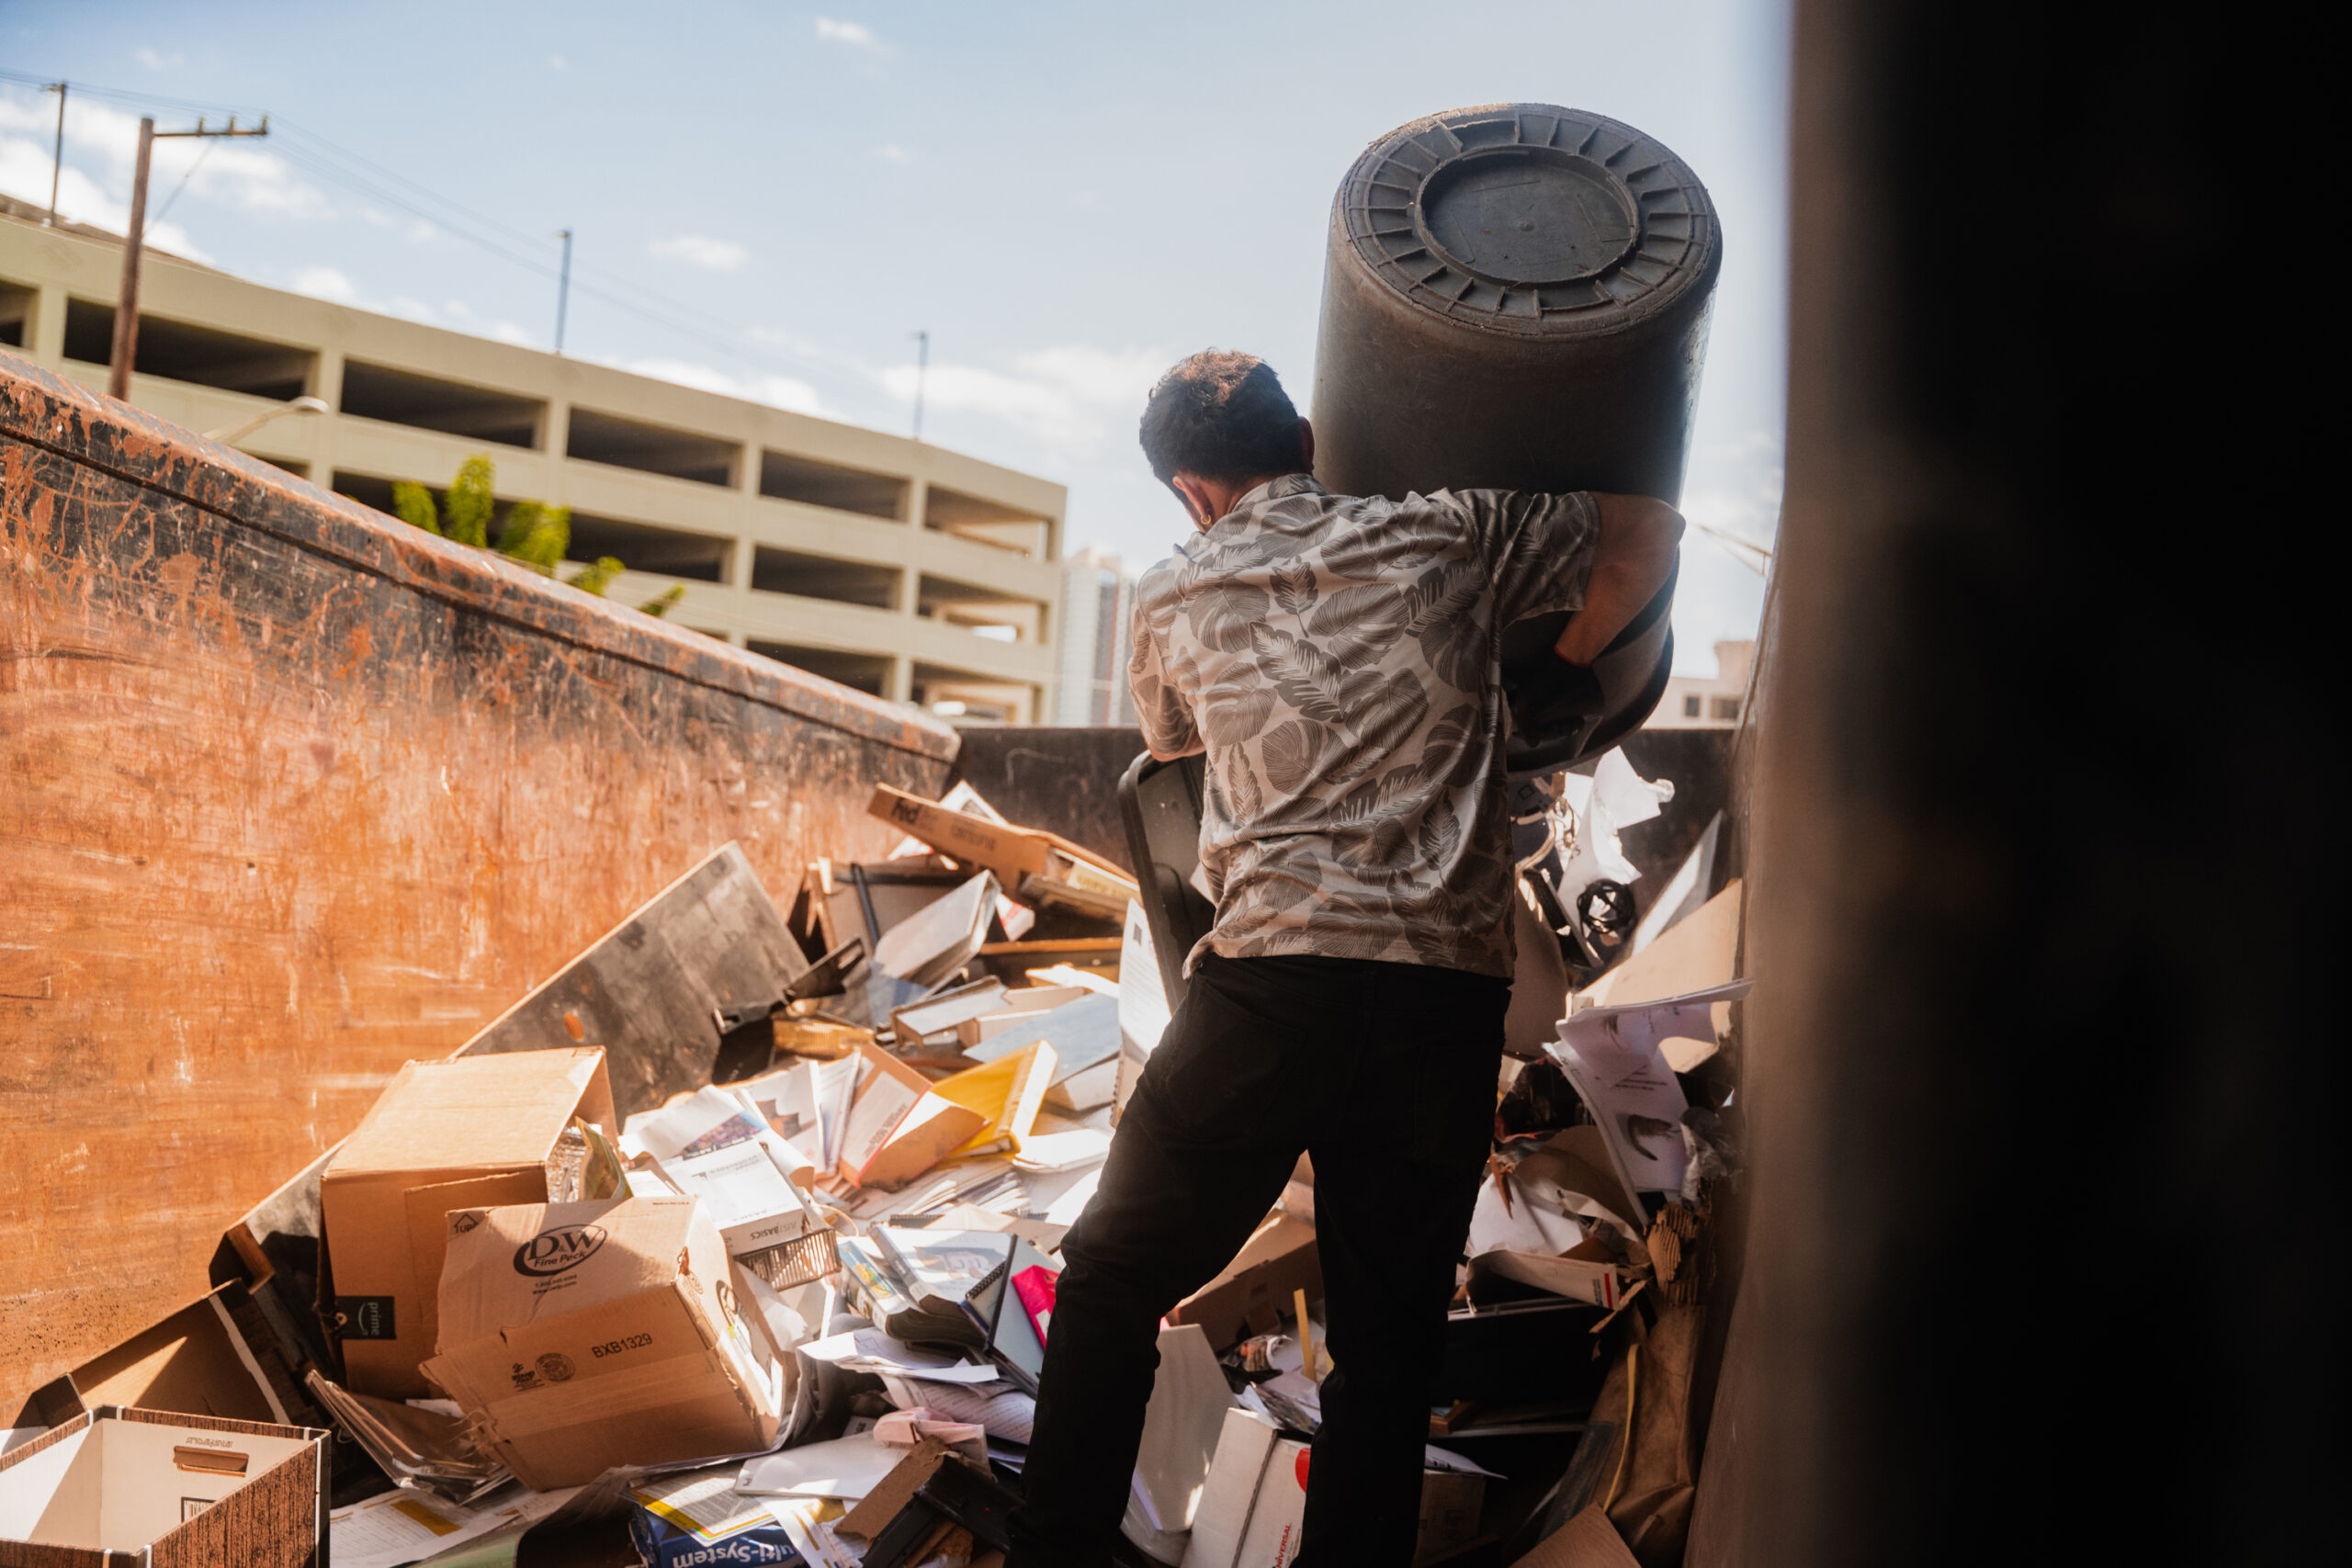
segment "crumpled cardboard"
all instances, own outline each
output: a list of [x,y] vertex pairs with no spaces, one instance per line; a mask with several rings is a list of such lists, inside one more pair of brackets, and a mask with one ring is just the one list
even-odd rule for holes
[[428,1379],[464,1409],[480,1440],[527,1485],[541,1490],[584,1483],[616,1465],[643,1466],[759,1451],[774,1442],[782,1416],[783,1374],[764,1331],[739,1315],[739,1285],[716,1224],[695,1198],[665,1197],[562,1205],[519,1205],[452,1213],[440,1294],[441,1352],[423,1369]]
[[1323,1284],[1315,1229],[1287,1213],[1277,1212],[1261,1224],[1226,1269],[1167,1315],[1170,1324],[1197,1324],[1206,1332],[1211,1347],[1221,1350],[1250,1334],[1270,1332],[1280,1323],[1279,1311],[1290,1305],[1295,1291],[1305,1290],[1311,1303],[1322,1299]]
[[1513,1563],[1511,1568],[1642,1568],[1605,1514],[1597,1506],[1589,1506],[1574,1516],[1566,1525]]
[[[1679,1568],[1695,1498],[1699,1458],[1691,1384],[1704,1325],[1704,1307],[1666,1305],[1645,1328],[1639,1312],[1631,1313],[1636,1331],[1606,1376],[1557,1506],[1580,1512],[1589,1505],[1601,1511],[1640,1568]],[[1603,1562],[1608,1559],[1564,1557],[1557,1567]]]

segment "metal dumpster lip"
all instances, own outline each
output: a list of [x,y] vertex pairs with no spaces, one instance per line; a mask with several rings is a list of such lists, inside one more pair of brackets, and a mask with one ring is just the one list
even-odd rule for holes
[[0,437],[54,454],[451,606],[941,762],[953,762],[960,743],[952,727],[919,710],[899,706],[571,588],[494,555],[424,533],[247,455],[132,407],[98,395],[45,368],[0,353]]

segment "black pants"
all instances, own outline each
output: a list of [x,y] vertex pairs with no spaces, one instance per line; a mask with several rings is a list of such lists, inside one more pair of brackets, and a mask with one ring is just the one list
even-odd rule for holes
[[1025,1475],[1026,1503],[1013,1517],[1011,1568],[1105,1568],[1125,1507],[1158,1361],[1156,1340],[1160,1317],[1228,1263],[1277,1199],[1302,1149],[1312,1153],[1329,1354],[1337,1369],[1321,1382],[1324,1425],[1313,1446],[1300,1565],[1405,1568],[1414,1551],[1431,1381],[1458,1260],[1488,1149],[1509,980],[1419,965],[1317,957],[1223,958],[1205,956],[1123,1116],[1096,1193],[1068,1237]]

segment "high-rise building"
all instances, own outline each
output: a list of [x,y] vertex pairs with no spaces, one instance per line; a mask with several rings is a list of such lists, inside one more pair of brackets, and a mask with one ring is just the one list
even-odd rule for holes
[[1089,546],[1069,557],[1064,568],[1058,694],[1053,722],[1073,726],[1131,726],[1138,722],[1127,682],[1135,581],[1125,574],[1121,558]]
[[[684,587],[671,620],[887,698],[919,703],[956,721],[1044,722],[1057,679],[1064,486],[926,444],[259,285],[149,249],[130,402],[199,433],[237,427],[303,396],[323,400],[327,413],[274,418],[237,440],[242,448],[305,479],[386,511],[397,479],[445,487],[469,456],[492,457],[500,502],[532,499],[571,508],[571,560],[618,558],[628,569],[609,592],[631,604]],[[105,388],[121,263],[120,237],[83,224],[41,222],[42,209],[0,197],[0,347],[90,388]]]

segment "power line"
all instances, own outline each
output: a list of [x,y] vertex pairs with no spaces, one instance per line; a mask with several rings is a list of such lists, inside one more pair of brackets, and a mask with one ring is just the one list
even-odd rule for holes
[[220,143],[208,138],[203,148],[158,210],[142,226],[142,237],[146,231],[162,222],[181,194],[187,188],[195,175],[214,148]]
[[[256,106],[242,104],[232,105],[219,101],[190,100],[124,89],[104,87],[75,80],[69,84],[74,92],[82,96],[124,102],[146,104],[202,114],[257,115],[262,112]],[[43,88],[52,85],[55,79],[0,68],[0,81]]]
[[[273,121],[278,156],[307,174],[417,219],[462,242],[542,277],[560,281],[562,269],[514,248],[545,243],[539,236],[481,212],[281,117]],[[575,264],[570,288],[620,312],[713,350],[745,367],[765,358],[814,368],[807,359],[745,338],[738,321],[667,300],[651,305],[627,275],[585,262]],[[71,90],[88,97],[132,105],[155,105],[206,113],[232,112],[231,106],[74,82]],[[53,80],[0,68],[0,82],[47,89]],[[238,105],[234,113],[259,112]],[[609,289],[589,279],[606,278]],[[708,325],[695,325],[688,317],[698,317]],[[512,244],[492,235],[511,236]]]

